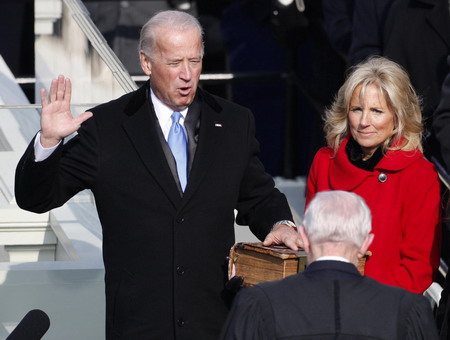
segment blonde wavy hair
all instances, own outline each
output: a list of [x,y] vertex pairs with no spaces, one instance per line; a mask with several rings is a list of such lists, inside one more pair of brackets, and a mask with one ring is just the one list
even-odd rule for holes
[[350,101],[353,93],[357,87],[361,86],[360,94],[364,97],[365,89],[370,85],[375,85],[383,95],[387,104],[394,114],[394,129],[392,135],[382,145],[383,154],[388,150],[403,150],[408,151],[416,149],[423,151],[422,142],[423,124],[422,124],[421,101],[413,87],[406,71],[398,64],[384,57],[373,56],[353,67],[339,90],[331,107],[325,110],[324,121],[324,130],[328,146],[332,148],[336,154],[340,144],[347,135],[349,131],[348,115],[350,107]]

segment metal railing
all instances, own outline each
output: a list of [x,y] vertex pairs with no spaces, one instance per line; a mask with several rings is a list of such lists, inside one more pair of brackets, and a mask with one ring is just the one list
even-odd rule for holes
[[137,85],[132,79],[128,72],[116,55],[112,50],[97,27],[92,21],[86,8],[80,0],[64,0],[64,2],[71,12],[73,18],[99,55],[111,71],[117,81],[126,92],[130,92],[137,89]]

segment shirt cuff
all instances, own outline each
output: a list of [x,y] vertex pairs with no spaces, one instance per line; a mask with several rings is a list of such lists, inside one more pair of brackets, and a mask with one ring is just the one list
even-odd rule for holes
[[61,141],[56,145],[52,147],[49,148],[45,148],[41,145],[40,140],[40,132],[38,132],[35,138],[34,145],[35,158],[35,162],[39,162],[43,161],[49,157],[59,145]]
[[293,222],[289,220],[282,220],[280,221],[279,221],[273,224],[272,229],[277,225],[280,224],[287,225],[285,226],[291,227],[295,230],[297,231],[297,227],[294,222]]

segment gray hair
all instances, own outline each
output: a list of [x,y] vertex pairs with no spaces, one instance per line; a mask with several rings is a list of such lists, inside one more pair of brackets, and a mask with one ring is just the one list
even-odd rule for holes
[[305,213],[303,225],[311,243],[334,242],[345,242],[353,244],[360,247],[371,230],[371,212],[362,198],[356,194],[344,191],[326,191],[317,193],[314,198],[310,203]]
[[203,57],[204,52],[203,33],[202,27],[198,20],[193,16],[185,12],[173,10],[159,12],[149,19],[142,28],[140,33],[139,50],[144,52],[150,59],[153,59],[156,49],[156,45],[157,37],[155,33],[158,29],[165,28],[169,28],[176,31],[182,31],[194,29],[198,31],[199,38],[202,42],[201,47],[201,56]]

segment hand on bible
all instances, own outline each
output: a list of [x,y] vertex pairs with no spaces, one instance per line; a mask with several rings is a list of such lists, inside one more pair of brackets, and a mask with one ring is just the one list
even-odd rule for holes
[[71,80],[61,75],[57,79],[53,79],[51,85],[50,92],[48,97],[45,89],[41,89],[41,101],[42,105],[40,141],[42,146],[47,148],[52,147],[59,143],[62,139],[68,136],[78,130],[81,124],[92,116],[92,112],[85,112],[74,118],[70,110],[71,90]]
[[288,226],[284,224],[278,224],[273,227],[271,232],[267,235],[263,243],[264,246],[276,245],[283,244],[288,247],[294,250],[298,250],[299,248],[303,248],[303,243],[301,239],[299,234],[295,228]]

